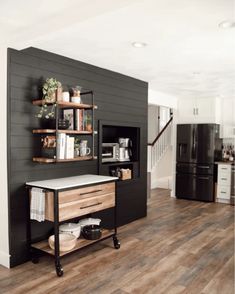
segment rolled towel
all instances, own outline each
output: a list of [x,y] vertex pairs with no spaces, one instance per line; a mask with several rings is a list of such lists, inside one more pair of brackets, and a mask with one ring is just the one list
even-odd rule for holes
[[42,189],[38,188],[32,188],[31,190],[31,194],[30,213],[30,219],[39,221],[40,222],[44,221],[45,219],[45,193]]

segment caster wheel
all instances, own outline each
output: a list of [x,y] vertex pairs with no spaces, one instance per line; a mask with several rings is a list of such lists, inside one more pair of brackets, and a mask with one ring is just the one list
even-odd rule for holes
[[32,257],[31,260],[33,264],[38,264],[39,262],[39,258],[37,257]]
[[116,244],[114,244],[115,249],[120,249],[120,247],[121,245],[119,241],[118,240]]
[[114,247],[115,249],[119,249],[121,245],[119,240],[115,237],[113,239]]
[[57,266],[59,267],[56,267],[56,272],[58,277],[62,277],[63,275],[63,268],[61,266]]

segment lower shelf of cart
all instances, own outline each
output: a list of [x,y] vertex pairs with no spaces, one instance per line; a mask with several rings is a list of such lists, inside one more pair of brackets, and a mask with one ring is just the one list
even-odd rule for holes
[[[75,247],[71,250],[63,252],[60,252],[60,256],[63,256],[74,251],[78,250],[91,244],[105,239],[114,235],[114,230],[106,230],[106,229],[102,231],[102,236],[100,239],[94,240],[88,240],[81,237],[78,240],[77,238],[77,243]],[[32,247],[40,250],[52,255],[54,255],[54,250],[49,247],[47,239],[43,241],[39,242],[31,245]]]

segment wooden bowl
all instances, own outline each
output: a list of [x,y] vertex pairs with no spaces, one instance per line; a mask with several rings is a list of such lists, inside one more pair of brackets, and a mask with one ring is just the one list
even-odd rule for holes
[[[72,234],[67,234],[61,233],[59,234],[60,246],[60,250],[61,252],[65,251],[69,251],[73,249],[76,245],[77,237]],[[50,248],[54,250],[54,235],[53,235],[49,237],[48,241]]]

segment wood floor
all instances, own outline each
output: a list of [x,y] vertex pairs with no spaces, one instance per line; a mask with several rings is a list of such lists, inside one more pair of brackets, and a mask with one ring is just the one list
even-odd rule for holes
[[185,293],[190,294],[234,294],[234,207],[222,204],[197,202],[182,200],[170,199],[168,190],[158,189],[153,191],[148,207],[148,217],[137,221],[121,228],[119,236],[122,244],[120,250],[113,249],[111,239],[79,252],[63,258],[62,262],[65,273],[62,278],[57,278],[55,274],[52,259],[44,256],[36,266],[30,262],[10,270],[0,267],[0,293],[44,294],[49,293],[105,294],[150,293],[158,294],[162,293],[169,294]]

